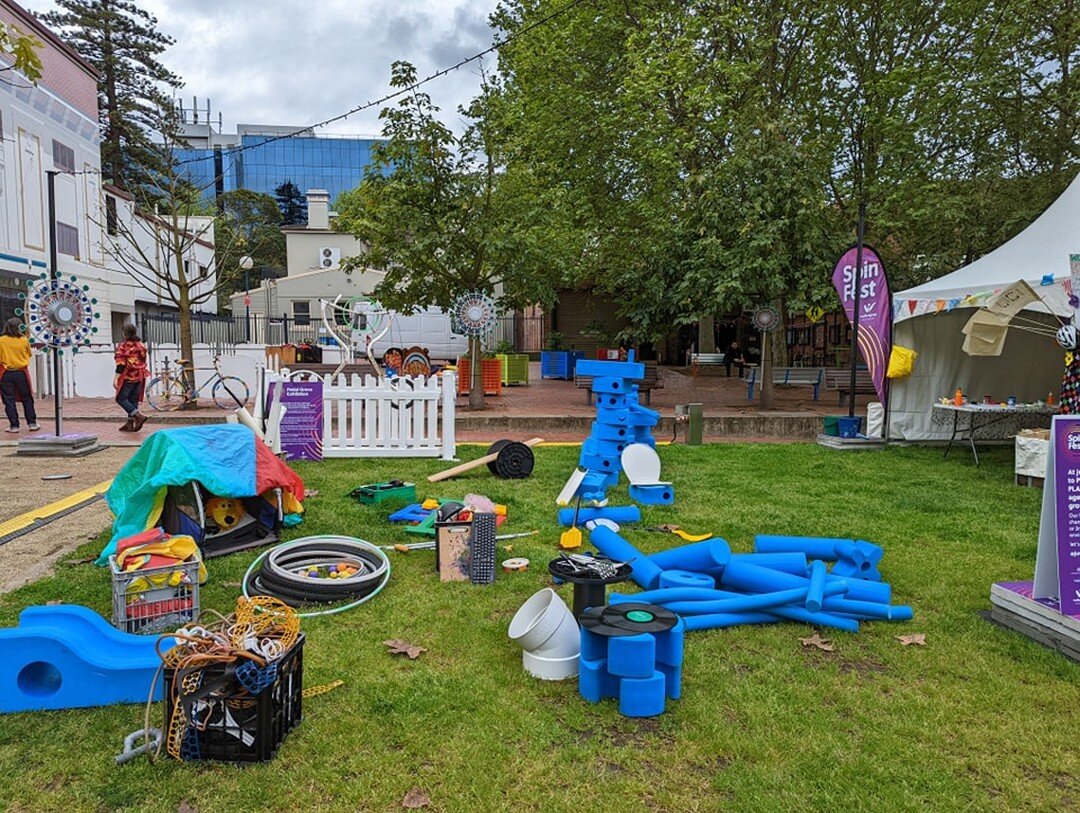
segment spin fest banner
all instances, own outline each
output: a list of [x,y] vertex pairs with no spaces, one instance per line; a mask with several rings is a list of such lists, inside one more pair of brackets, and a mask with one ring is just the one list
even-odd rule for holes
[[891,298],[883,264],[874,250],[864,244],[862,252],[862,269],[856,282],[857,249],[853,247],[847,250],[837,262],[833,275],[833,282],[848,317],[854,324],[856,285],[859,284],[859,323],[857,340],[860,353],[866,363],[879,399],[884,403],[886,398],[886,374],[891,348],[891,331],[892,319]]

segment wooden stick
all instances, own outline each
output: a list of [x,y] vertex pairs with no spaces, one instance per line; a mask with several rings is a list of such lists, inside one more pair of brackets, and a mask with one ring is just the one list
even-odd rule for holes
[[[437,482],[451,478],[476,468],[483,466],[493,461],[498,457],[498,453],[493,453],[482,457],[437,473],[427,478],[429,482]],[[528,447],[532,448],[545,441],[541,438],[533,438],[523,443]]]

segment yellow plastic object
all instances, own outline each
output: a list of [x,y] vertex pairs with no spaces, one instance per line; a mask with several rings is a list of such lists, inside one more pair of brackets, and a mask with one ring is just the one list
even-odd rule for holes
[[678,529],[676,529],[671,532],[688,542],[697,542],[706,540],[712,538],[713,534],[709,533],[699,534],[691,534],[685,531]]
[[893,345],[886,374],[888,378],[892,379],[905,377],[912,374],[918,353],[912,349],[897,345]]
[[214,497],[207,502],[206,511],[212,518],[216,526],[224,532],[234,528],[247,513],[239,500],[227,498]]
[[434,510],[438,508],[440,504],[438,500],[432,498],[428,498],[421,504],[421,508],[425,510]]
[[574,526],[561,533],[559,544],[562,549],[575,549],[581,546],[582,542],[582,534],[580,528]]

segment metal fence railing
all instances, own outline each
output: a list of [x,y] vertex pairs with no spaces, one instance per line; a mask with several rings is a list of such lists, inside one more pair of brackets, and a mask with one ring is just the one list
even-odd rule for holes
[[[193,316],[191,324],[193,343],[230,348],[240,344],[274,345],[308,343],[333,343],[318,318],[291,317],[285,314],[278,316],[234,314],[229,315],[199,314]],[[516,313],[500,317],[496,327],[484,342],[486,348],[493,350],[508,344],[512,352],[537,352],[544,348],[544,318],[540,316],[526,316]],[[144,314],[136,317],[136,323],[141,337],[149,344],[180,344],[180,324],[177,314]],[[408,344],[413,341],[412,337],[390,331],[394,342]]]

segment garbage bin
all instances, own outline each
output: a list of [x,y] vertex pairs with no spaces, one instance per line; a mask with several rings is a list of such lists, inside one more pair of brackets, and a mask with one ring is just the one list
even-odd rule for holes
[[834,437],[839,436],[839,416],[825,416],[823,419],[823,434]]
[[842,438],[854,438],[858,436],[861,428],[862,420],[861,416],[849,417],[844,416],[838,419],[839,436]]

